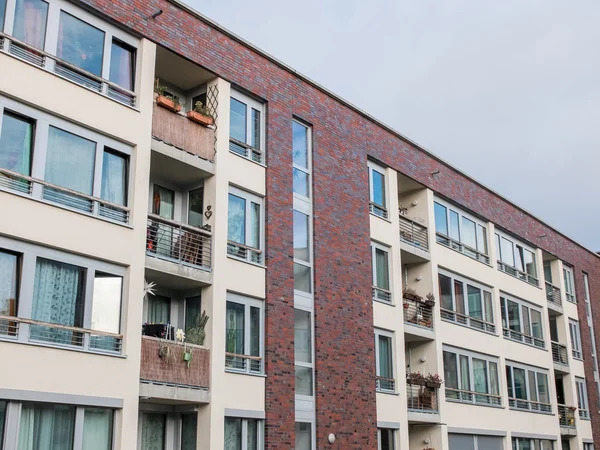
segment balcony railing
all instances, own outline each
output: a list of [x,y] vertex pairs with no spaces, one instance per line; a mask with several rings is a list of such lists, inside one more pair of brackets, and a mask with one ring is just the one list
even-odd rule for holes
[[546,295],[548,303],[557,307],[562,307],[561,290],[557,287],[548,282],[545,282],[546,291]]
[[376,390],[379,392],[395,392],[395,380],[394,378],[390,378],[378,376],[376,376]]
[[263,373],[263,361],[261,357],[257,356],[235,354],[235,353],[226,352],[225,357],[225,367],[230,370],[248,373],[260,374]]
[[0,339],[8,339],[21,342],[28,342],[43,343],[51,346],[83,350],[84,351],[121,354],[123,336],[118,334],[52,323],[29,319],[1,315],[0,320]]
[[575,412],[577,408],[569,406],[562,404],[558,404],[557,409],[560,427],[567,428],[576,428],[575,419]]
[[498,406],[502,406],[502,399],[500,395],[485,393],[481,393],[472,391],[446,387],[445,390],[446,400],[451,401],[484,405]]
[[228,241],[227,246],[227,251],[228,255],[241,259],[245,261],[257,264],[263,264],[263,257],[262,250],[239,243]]
[[265,164],[263,152],[259,149],[252,146],[248,144],[238,140],[230,136],[229,147],[230,151],[241,156],[251,160],[260,164]]
[[0,190],[4,190],[23,195],[39,200],[57,205],[82,213],[116,222],[127,224],[129,220],[130,209],[125,206],[114,204],[105,200],[78,192],[41,180],[27,176],[8,170],[0,168]]
[[374,300],[377,300],[382,301],[387,303],[391,303],[392,296],[391,291],[381,288],[374,286],[372,286],[372,296]]
[[552,348],[552,352],[553,362],[560,365],[565,366],[569,366],[568,360],[568,356],[567,347],[563,345],[553,341],[551,343]]
[[505,328],[503,328],[503,333],[505,338],[516,341],[520,342],[540,348],[545,348],[545,341],[542,339],[516,331]]
[[421,327],[426,329],[433,330],[433,305],[429,305],[419,300],[414,300],[403,298],[404,318],[404,323],[415,326]]
[[550,403],[539,402],[522,399],[513,398],[509,398],[508,400],[510,408],[521,410],[526,410],[534,412],[551,413],[552,409]]
[[535,286],[539,286],[539,280],[535,277],[512,266],[506,264],[500,261],[497,261],[498,266],[498,270]]
[[425,251],[429,251],[427,226],[426,227],[413,219],[407,217],[402,214],[399,214],[399,224],[400,240],[408,244]]
[[586,420],[590,420],[590,416],[589,411],[588,409],[583,409],[579,408],[579,417],[582,419]]
[[571,293],[567,292],[565,294],[566,300],[572,303],[577,303],[576,300],[575,295]]
[[0,33],[0,52],[14,56],[28,63],[60,76],[68,80],[121,103],[131,107],[135,107],[137,98],[135,93],[116,84],[84,70],[66,61],[30,45],[4,33]]
[[146,251],[147,255],[170,261],[195,267],[205,270],[210,270],[211,266],[211,235],[208,231],[166,219],[153,214],[149,214],[147,222],[147,247]]
[[495,333],[496,331],[495,324],[487,322],[483,320],[442,308],[441,309],[441,316],[442,320],[448,321],[469,327],[477,330],[484,331],[490,333]]
[[490,264],[490,260],[488,256],[484,253],[462,243],[445,235],[440,233],[436,233],[436,241],[441,244],[452,249],[461,253],[471,258],[488,265]]
[[424,385],[419,385],[411,384],[407,379],[407,407],[409,411],[434,414],[437,414],[439,410],[438,403],[439,387],[432,387]]
[[582,358],[582,354],[581,350],[580,350],[573,348],[572,349],[572,354],[573,358],[581,360]]

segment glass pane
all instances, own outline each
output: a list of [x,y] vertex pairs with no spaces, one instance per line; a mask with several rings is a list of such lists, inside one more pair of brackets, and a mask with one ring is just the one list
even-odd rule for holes
[[484,296],[485,314],[485,321],[489,323],[493,323],[494,322],[493,317],[493,313],[492,298],[491,293],[487,291],[483,291]]
[[[19,263],[18,256],[4,251],[0,251],[0,315],[13,316],[17,316],[18,273]],[[5,334],[7,323],[0,321],[0,334]]]
[[532,371],[528,371],[529,393],[529,399],[532,401],[536,402],[538,401],[537,390],[536,374]]
[[[201,314],[201,296],[194,296],[186,299],[185,306],[185,325],[186,341],[188,337],[188,332],[190,329],[198,327]],[[191,343],[199,344],[199,342],[193,342]]]
[[4,431],[6,415],[7,403],[6,401],[0,401],[0,450],[2,450],[3,446],[3,443]]
[[188,224],[192,226],[201,227],[203,224],[203,188],[199,188],[189,192],[188,219]]
[[386,336],[379,336],[378,341],[379,339],[379,376],[386,378],[393,378],[393,368],[392,349],[392,345],[391,338]]
[[500,238],[501,246],[501,261],[506,264],[514,267],[515,263],[513,243],[503,237]]
[[527,399],[526,379],[526,375],[525,370],[517,368],[513,368],[514,387],[515,393],[514,391],[515,398],[520,399]]
[[537,278],[537,274],[535,260],[535,255],[531,251],[527,250],[524,249],[524,262],[525,272],[532,276],[533,277]]
[[294,310],[295,316],[295,324],[294,328],[295,332],[294,337],[295,360],[301,362],[312,363],[311,332],[311,318],[309,312],[296,309]]
[[438,275],[439,292],[439,296],[441,300],[441,308],[448,310],[453,310],[452,299],[452,282],[451,278],[441,274]]
[[295,425],[295,450],[312,450],[311,425],[310,423],[296,422]]
[[465,308],[463,290],[463,286],[462,282],[456,281],[454,283],[454,291],[456,311],[460,314],[465,315]]
[[488,253],[487,248],[487,241],[486,228],[478,224],[477,225],[477,250],[478,250],[483,253],[486,254]]
[[148,295],[148,324],[165,324],[170,323],[170,316],[171,302],[170,298],[164,296],[156,295]]
[[181,414],[181,450],[196,450],[197,428],[197,413],[192,413],[188,414]]
[[60,450],[72,448],[73,442],[75,414],[75,407],[64,405],[24,403],[22,405],[19,427],[18,446],[18,450]]
[[29,176],[31,175],[32,143],[33,129],[33,124],[19,117],[5,113],[2,118],[2,127],[0,131],[0,168],[9,170]]
[[522,306],[523,322],[523,334],[531,336],[531,328],[530,323],[529,308]]
[[105,151],[103,155],[102,183],[101,190],[101,198],[115,204],[122,205],[127,205],[127,157],[111,152]]
[[79,192],[89,195],[92,194],[95,160],[96,143],[75,135],[51,126],[49,129],[48,146],[46,158],[45,181]]
[[160,216],[166,219],[172,220],[174,216],[174,198],[175,194],[173,190],[167,189],[155,184],[154,183],[153,190],[153,206],[152,213]]
[[261,210],[260,204],[251,202],[250,207],[250,222],[249,227],[250,227],[248,239],[248,245],[255,248],[261,248],[260,241],[261,213],[260,208]]
[[552,284],[553,280],[552,279],[552,272],[550,262],[544,262],[543,268],[544,270],[544,277],[545,281]]
[[389,290],[389,276],[388,257],[388,253],[382,249],[376,248],[375,251],[375,273],[376,277],[375,282],[375,286],[385,290]]
[[242,450],[242,419],[237,418],[233,418],[225,417],[225,429],[224,446],[224,450]]
[[303,395],[312,396],[313,394],[312,372],[312,368],[300,366],[295,366],[295,391],[296,395]]
[[434,206],[435,220],[436,232],[448,236],[447,212],[446,207],[436,202],[435,201]]
[[261,319],[260,308],[251,306],[250,309],[250,356],[260,356],[260,348],[261,326]]
[[454,211],[450,210],[450,237],[455,240],[460,241],[459,215]]
[[538,311],[532,309],[530,312],[531,316],[531,320],[532,336],[541,339],[543,338],[541,313]]
[[462,230],[461,228],[462,236],[462,242],[472,248],[477,248],[477,242],[475,222],[471,221],[472,220],[465,218],[467,217],[462,217]]
[[372,178],[372,202],[385,208],[386,203],[385,200],[385,176],[381,173],[375,170],[370,171]]
[[97,272],[95,273],[91,325],[91,329],[113,333],[120,333],[120,320],[123,278],[118,276]]
[[469,285],[467,285],[467,289],[469,312],[469,316],[475,318],[479,319],[483,319],[482,301],[480,289]]
[[475,358],[473,358],[473,368],[474,390],[475,392],[484,393],[488,393],[488,389],[487,366],[486,361]]
[[297,194],[305,197],[309,197],[309,175],[303,171],[299,169],[293,168],[293,192]]
[[111,55],[109,80],[126,89],[132,91],[134,90],[134,71],[135,51],[124,44],[118,42],[113,40],[111,48]]
[[498,372],[498,368],[497,363],[493,362],[489,362],[490,384],[490,393],[494,395],[499,395],[499,387]]
[[506,366],[507,390],[509,399],[510,398],[514,398],[513,386],[512,375],[512,368],[508,366]]
[[495,240],[496,250],[497,256],[496,254],[497,260],[502,261],[501,250],[500,240],[500,236],[497,234],[495,234]]
[[98,76],[102,76],[102,70],[104,43],[104,32],[61,10],[57,47],[57,56],[62,59],[94,75]]
[[245,237],[246,233],[246,215],[245,210],[246,200],[233,194],[229,194],[228,215],[228,240],[239,243],[244,244],[246,241]]
[[538,373],[537,376],[537,383],[539,402],[550,403],[548,388],[548,379],[546,374]]
[[239,355],[245,355],[245,346],[244,342],[245,334],[244,330],[245,324],[245,305],[228,301],[226,306],[227,310],[226,315],[227,319],[226,328],[226,352]]
[[16,0],[16,7],[13,34],[15,38],[41,50],[44,49],[48,7],[48,3],[40,0]]
[[261,112],[255,109],[252,109],[251,126],[251,140],[250,145],[255,148],[260,149],[261,143]]
[[[6,4],[6,0],[0,0],[0,31],[4,31],[4,23]],[[1,436],[2,436],[1,432],[0,435]],[[0,447],[1,449],[1,445],[0,443]]]
[[294,289],[297,290],[308,293],[312,293],[311,276],[311,268],[297,263],[294,263]]
[[166,424],[166,414],[143,413],[142,426],[142,441],[141,450],[165,450]]
[[456,359],[456,355],[457,354],[445,351],[443,352],[444,370],[444,379],[445,383],[448,388],[458,389],[458,375]]
[[309,246],[309,219],[308,215],[302,213],[294,210],[293,215],[294,245],[294,259],[299,259],[308,262],[310,261]]
[[520,245],[516,245],[515,260],[515,265],[514,263],[515,268],[516,268],[521,271],[524,271],[523,258],[524,258],[523,253],[523,249]]
[[230,102],[230,137],[231,137],[240,141],[246,143],[246,132],[247,120],[246,115],[247,113],[245,104],[231,97]]
[[459,434],[449,433],[448,438],[449,450],[475,450],[475,440],[473,435],[463,434]]
[[113,428],[113,410],[102,408],[85,408],[84,417],[83,440],[82,450],[112,450]]
[[468,357],[463,355],[459,355],[460,365],[461,376],[460,380],[461,386],[460,384],[460,389],[469,391],[471,390],[470,377],[469,366],[469,362]]
[[477,444],[478,450],[503,450],[504,446],[503,445],[503,437],[490,436],[478,435],[477,438]]
[[515,302],[506,299],[508,314],[508,329],[519,332],[521,331],[520,319],[519,310],[519,305]]
[[294,121],[293,124],[293,160],[294,164],[308,169],[308,131],[306,127]]

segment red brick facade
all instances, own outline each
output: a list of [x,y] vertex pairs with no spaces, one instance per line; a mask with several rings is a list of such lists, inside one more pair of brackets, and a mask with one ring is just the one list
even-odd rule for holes
[[[370,288],[369,218],[366,161],[369,156],[414,179],[453,201],[507,229],[575,266],[577,297],[583,299],[582,271],[589,273],[592,296],[595,306],[600,298],[600,259],[517,208],[395,134],[362,115],[243,44],[166,0],[84,0],[87,4],[134,31],[174,51],[265,100],[268,106],[267,137],[267,280],[266,367],[267,371],[266,438],[268,449],[288,449],[294,446],[294,360],[292,235],[291,118],[296,116],[313,125],[314,150],[315,315],[317,430],[317,448],[325,448],[328,433],[337,434],[336,448],[371,450],[377,449],[374,379],[373,321]],[[586,364],[591,412],[598,411],[591,366]],[[581,320],[582,338],[586,362],[590,361],[589,330],[585,320]],[[596,443],[600,448],[600,416],[592,413]],[[579,316],[585,319],[585,308],[582,300],[579,304]],[[600,331],[600,314],[596,305],[596,329]],[[149,16],[160,9],[164,12],[154,20]]]

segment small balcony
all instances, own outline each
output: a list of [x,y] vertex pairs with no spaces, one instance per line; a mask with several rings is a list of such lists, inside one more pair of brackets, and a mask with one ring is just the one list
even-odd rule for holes
[[507,328],[503,328],[503,334],[505,338],[511,340],[519,342],[539,348],[544,349],[545,347],[545,342],[543,339],[533,336],[522,333],[518,331],[512,330]]
[[439,385],[423,383],[419,384],[415,384],[407,380],[406,390],[407,398],[408,420],[413,423],[424,422],[439,422]]
[[488,255],[471,247],[464,244],[459,241],[452,238],[444,234],[437,232],[436,235],[436,242],[449,248],[465,255],[471,258],[488,265],[490,264],[490,259]]
[[[190,403],[196,404],[209,402],[209,375],[210,351],[205,347],[192,344],[184,344],[173,341],[167,341],[154,337],[142,336],[142,342],[140,376],[140,391],[139,395],[147,400],[163,403],[181,404]],[[191,356],[183,356],[187,354]]]
[[428,235],[427,227],[416,220],[416,219],[407,217],[403,214],[399,214],[399,224],[400,238],[401,242],[405,243],[418,249],[429,252]]
[[481,319],[473,317],[453,311],[446,309],[442,308],[440,309],[441,315],[441,319],[445,321],[454,323],[478,330],[486,332],[492,334],[496,334],[496,328],[495,324],[487,322]]
[[498,270],[523,281],[535,286],[539,286],[539,280],[531,274],[522,271],[512,266],[502,262],[502,261],[497,260]]
[[548,304],[549,312],[550,313],[554,312],[558,314],[563,314],[563,309],[560,289],[548,282],[545,282],[546,295]]
[[433,323],[434,319],[433,310],[435,304],[433,301],[423,300],[420,296],[404,293],[403,298],[404,319],[406,339],[408,341],[430,340],[435,338]]
[[560,430],[562,436],[575,436],[577,435],[575,415],[577,408],[573,406],[569,406],[562,404],[558,404],[557,408]]
[[511,409],[541,413],[548,413],[548,414],[552,412],[552,408],[550,403],[540,402],[523,399],[509,397],[508,402],[509,406]]
[[563,373],[569,373],[568,351],[566,346],[553,341],[551,342],[552,350],[552,355],[554,366],[555,371]]

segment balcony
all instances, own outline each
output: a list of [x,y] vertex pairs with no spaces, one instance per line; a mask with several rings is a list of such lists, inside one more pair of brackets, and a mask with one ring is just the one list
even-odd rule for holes
[[[174,341],[166,341],[154,337],[142,336],[142,342],[140,376],[140,397],[159,402],[177,404],[191,403],[196,404],[209,402],[209,374],[210,352],[206,347],[190,344],[185,345]],[[185,351],[192,355],[189,361],[184,360]]]
[[577,408],[573,406],[569,406],[562,404],[558,404],[557,409],[559,421],[560,431],[561,435],[566,436],[576,436],[577,434],[575,416],[575,412]]
[[554,366],[555,371],[565,373],[569,373],[569,369],[568,354],[567,347],[557,342],[551,341],[552,351],[552,355]]
[[539,348],[544,349],[545,347],[545,342],[543,339],[539,338],[506,328],[503,328],[503,334],[505,338],[511,340],[519,342]]
[[514,398],[509,397],[508,402],[511,409],[527,411],[541,413],[552,413],[551,403],[547,403]]
[[490,264],[489,256],[446,235],[438,232],[436,235],[436,242],[449,248],[465,255],[471,258],[488,265]]
[[457,312],[441,308],[441,319],[445,321],[454,323],[478,330],[493,334],[497,333],[496,332],[496,328],[494,324],[484,321],[484,320],[465,315]]
[[405,243],[423,251],[427,252],[429,251],[427,227],[417,221],[399,213],[399,224],[400,238],[401,242]]
[[546,295],[548,303],[549,313],[553,311],[559,314],[563,314],[563,309],[560,289],[548,282],[545,282]]
[[413,423],[424,422],[439,422],[439,386],[435,385],[419,384],[414,384],[407,380],[406,390],[407,394],[408,421]]
[[434,316],[433,313],[434,303],[420,299],[420,297],[405,293],[403,299],[405,334],[405,338],[407,342],[423,340],[430,340],[435,338],[433,323]]
[[498,407],[502,407],[502,399],[500,395],[487,393],[483,393],[447,387],[445,389],[446,400],[448,401],[471,404],[493,406]]
[[523,281],[535,286],[539,286],[539,280],[535,277],[514,267],[504,263],[498,260],[497,262],[498,266],[498,270]]

